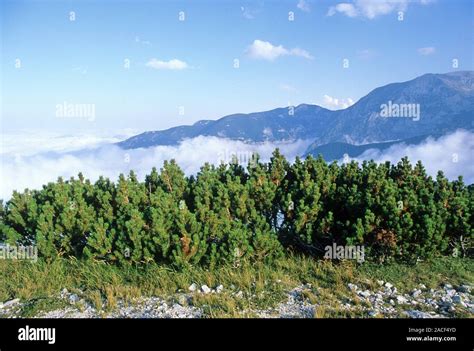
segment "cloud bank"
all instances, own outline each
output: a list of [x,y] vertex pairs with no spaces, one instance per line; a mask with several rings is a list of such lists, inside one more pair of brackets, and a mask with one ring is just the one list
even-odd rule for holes
[[[110,143],[117,141],[118,137],[100,137],[93,135],[67,136],[55,139],[50,143],[41,138],[31,139],[30,135],[26,134],[22,137],[18,135],[3,137],[2,142],[2,160],[0,170],[0,199],[8,200],[14,190],[22,191],[26,188],[37,189],[61,176],[67,179],[81,172],[93,182],[103,175],[115,181],[120,173],[127,173],[133,169],[141,180],[154,167],[161,168],[164,160],[175,159],[186,174],[195,174],[205,162],[216,164],[223,162],[228,163],[234,154],[244,167],[251,159],[253,153],[257,152],[263,161],[268,161],[274,149],[278,146],[283,154],[292,162],[297,155],[303,155],[311,141],[297,141],[290,143],[274,143],[270,142],[251,144],[214,137],[199,137],[183,141],[179,146],[158,146],[145,149],[124,150]],[[369,150],[356,159],[360,161],[370,159],[380,162],[389,161],[396,164],[403,156],[408,156],[412,163],[421,160],[430,175],[435,176],[438,170],[442,170],[449,179],[455,179],[462,174],[466,183],[474,183],[474,133],[461,130],[438,139],[429,138],[420,145],[414,146],[399,144],[383,151]],[[46,147],[38,147],[43,144],[50,144]]]
[[14,189],[22,192],[25,188],[34,189],[40,189],[43,185],[56,180],[60,176],[67,179],[82,172],[85,177],[95,181],[102,175],[115,181],[120,173],[128,174],[130,170],[134,170],[141,180],[151,171],[152,167],[160,168],[165,160],[175,159],[186,174],[195,174],[205,162],[216,164],[223,162],[228,163],[235,154],[240,164],[246,166],[252,158],[252,154],[256,152],[260,155],[262,161],[268,161],[274,149],[278,146],[283,154],[291,160],[297,155],[302,155],[311,141],[298,141],[291,143],[274,143],[268,142],[257,144],[251,144],[214,137],[199,137],[187,140],[176,146],[159,146],[143,149],[124,150],[112,144],[97,143],[92,135],[88,138],[92,143],[90,147],[71,151],[69,147],[70,142],[76,145],[80,144],[81,140],[73,141],[69,138],[63,140],[64,150],[58,145],[51,149],[35,152],[35,142],[23,143],[17,136],[16,140],[8,137],[9,143],[29,145],[29,148],[20,149],[12,145],[4,145],[4,149],[12,151],[2,155],[2,161],[0,169],[0,199],[9,199]]
[[396,163],[403,157],[407,156],[413,164],[421,160],[429,175],[436,176],[438,170],[442,170],[447,178],[453,180],[462,174],[465,183],[470,184],[474,183],[474,133],[463,130],[459,130],[451,134],[436,139],[429,137],[423,143],[416,145],[397,144],[383,151],[373,150],[368,150],[354,160],[360,161],[373,159],[377,162],[382,162],[389,161],[392,163]]

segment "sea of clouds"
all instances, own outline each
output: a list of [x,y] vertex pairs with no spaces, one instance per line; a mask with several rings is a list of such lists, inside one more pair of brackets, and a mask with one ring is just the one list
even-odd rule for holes
[[[75,135],[69,135],[50,133],[26,132],[6,134],[2,135],[0,154],[1,158],[0,171],[0,199],[8,200],[14,190],[22,191],[26,188],[39,189],[42,185],[55,180],[60,176],[67,179],[81,172],[94,182],[101,175],[116,180],[119,174],[134,170],[141,180],[154,167],[160,168],[164,160],[175,159],[186,174],[195,174],[205,162],[216,164],[230,161],[235,154],[239,162],[245,166],[250,161],[253,153],[258,153],[262,161],[268,161],[276,146],[292,162],[297,155],[303,155],[311,141],[297,141],[290,143],[274,143],[270,142],[251,144],[214,137],[202,137],[186,140],[177,146],[159,146],[142,149],[124,150],[113,144],[133,134],[131,131],[117,134],[83,133]],[[373,159],[379,162],[390,161],[396,163],[406,154],[413,163],[420,159],[424,164],[429,174],[434,175],[441,169],[449,179],[454,179],[463,174],[466,183],[474,183],[474,134],[466,131],[459,131],[437,139],[429,138],[422,144],[415,146],[399,144],[383,151],[368,150],[356,160]]]
[[256,144],[251,144],[214,137],[199,137],[183,141],[179,146],[157,146],[148,148],[125,150],[114,144],[123,139],[115,136],[79,135],[75,137],[71,135],[49,135],[48,139],[42,136],[28,134],[22,135],[18,134],[2,137],[0,176],[0,199],[10,199],[13,190],[22,191],[26,188],[33,189],[40,189],[42,185],[55,180],[60,176],[66,179],[75,176],[80,172],[93,181],[97,180],[101,175],[116,180],[120,173],[128,174],[132,169],[141,180],[151,171],[152,167],[160,168],[165,160],[175,159],[182,169],[188,175],[197,173],[202,165],[206,162],[217,164],[230,162],[234,154],[240,163],[245,166],[251,161],[253,153],[258,153],[262,161],[268,161],[273,151],[277,146],[291,160],[304,153],[311,141],[298,141],[290,143],[274,143],[268,142]]
[[440,169],[448,179],[453,180],[462,175],[465,183],[470,184],[474,183],[474,133],[463,130],[457,130],[456,132],[440,137],[437,139],[430,137],[426,139],[420,144],[416,145],[396,144],[385,150],[380,151],[373,149],[366,151],[355,159],[359,161],[372,159],[378,162],[390,161],[391,163],[395,163],[399,162],[401,158],[407,156],[412,163],[421,160],[429,175],[435,176]]

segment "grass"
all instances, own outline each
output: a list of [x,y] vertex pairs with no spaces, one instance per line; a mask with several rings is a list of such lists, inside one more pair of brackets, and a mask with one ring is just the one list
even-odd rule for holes
[[444,282],[448,282],[453,285],[457,285],[465,283],[474,283],[474,259],[439,258],[413,265],[403,265],[399,264],[385,265],[366,264],[361,266],[360,274],[372,277],[377,280],[383,280],[396,283],[398,289],[411,290],[421,283],[425,285],[429,288],[435,288]]
[[36,316],[39,312],[52,310],[59,309],[66,307],[67,305],[66,301],[60,299],[44,296],[46,297],[39,297],[28,300],[26,304],[22,308],[21,312],[21,316],[27,318]]
[[[401,293],[408,292],[420,284],[424,284],[429,288],[437,288],[445,282],[455,285],[474,283],[474,259],[439,258],[413,265],[394,263],[382,265],[367,263],[359,265],[351,261],[336,263],[299,256],[288,256],[270,264],[245,262],[238,268],[225,266],[210,270],[203,267],[191,267],[180,269],[155,264],[119,267],[99,262],[70,259],[59,259],[50,263],[40,260],[35,263],[29,262],[0,260],[0,301],[19,298],[26,303],[21,312],[22,317],[34,316],[38,311],[45,311],[64,307],[65,302],[56,298],[63,288],[78,293],[98,310],[112,311],[119,301],[132,302],[139,297],[171,297],[177,293],[186,292],[192,283],[214,287],[222,283],[224,290],[221,294],[193,294],[192,305],[201,308],[207,317],[255,317],[254,311],[271,308],[286,300],[286,292],[303,284],[311,284],[311,288],[303,293],[308,302],[322,305],[315,313],[315,317],[337,317],[364,316],[363,312],[356,314],[341,309],[339,302],[346,300],[363,306],[346,286],[349,282],[364,288],[377,289],[377,280],[388,281],[396,286]],[[243,298],[236,297],[236,293],[242,291]]]

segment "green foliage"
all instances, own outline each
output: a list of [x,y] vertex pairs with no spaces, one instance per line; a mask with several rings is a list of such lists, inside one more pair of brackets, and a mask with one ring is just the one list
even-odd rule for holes
[[186,177],[175,161],[165,162],[159,172],[155,167],[142,183],[132,171],[128,176],[120,175],[116,183],[102,177],[93,184],[82,176],[47,184],[40,190],[15,192],[7,203],[0,202],[0,241],[23,245],[35,244],[44,258],[75,257],[123,264],[132,263],[159,262],[181,266],[201,264],[213,267],[224,262],[238,267],[243,260],[270,261],[282,255],[287,249],[321,258],[327,245],[365,245],[365,257],[374,261],[399,260],[413,261],[439,255],[467,256],[471,254],[474,234],[474,187],[464,185],[462,178],[451,182],[440,172],[435,179],[427,175],[421,163],[412,166],[406,157],[397,164],[368,162],[343,164],[327,163],[321,158],[298,159],[290,165],[277,149],[268,163],[262,163],[256,154],[245,168],[235,161],[217,166],[205,164],[195,176]]

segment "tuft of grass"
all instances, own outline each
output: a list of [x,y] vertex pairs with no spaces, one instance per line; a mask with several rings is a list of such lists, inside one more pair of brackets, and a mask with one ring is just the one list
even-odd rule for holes
[[55,310],[64,308],[69,305],[66,301],[55,298],[49,297],[37,297],[39,298],[30,299],[21,307],[20,316],[24,318],[32,318],[37,316],[40,314]]
[[402,264],[392,263],[393,264],[380,265],[372,263],[367,263],[359,267],[357,274],[358,279],[372,278],[372,281],[381,280],[387,281],[395,285],[401,291],[409,291],[415,288],[420,284],[424,284],[429,288],[436,288],[447,282],[454,285],[469,284],[474,284],[474,260],[469,258],[441,257],[421,262],[415,265]]

